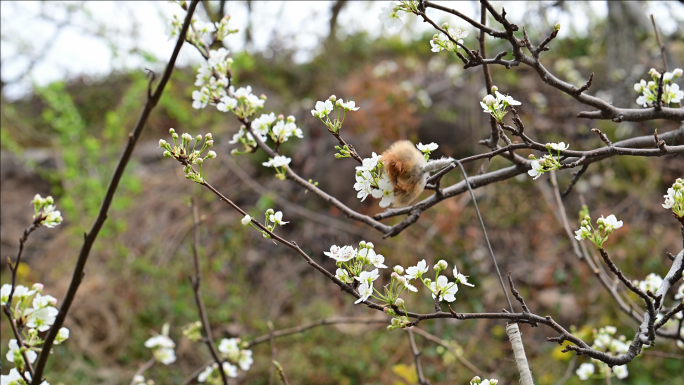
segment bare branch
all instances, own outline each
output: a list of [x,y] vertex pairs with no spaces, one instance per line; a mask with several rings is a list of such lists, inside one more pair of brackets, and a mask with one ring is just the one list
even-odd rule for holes
[[413,355],[416,368],[417,375],[420,385],[429,385],[430,383],[425,377],[423,371],[420,359],[421,354],[416,345],[413,333],[412,327],[410,327],[405,329],[408,335],[411,349]]

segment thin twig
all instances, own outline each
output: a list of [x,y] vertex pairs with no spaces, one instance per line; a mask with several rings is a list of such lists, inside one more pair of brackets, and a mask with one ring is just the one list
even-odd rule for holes
[[193,196],[192,203],[192,211],[194,228],[193,255],[193,262],[195,270],[195,277],[190,279],[194,293],[196,305],[198,310],[198,314],[206,337],[205,342],[215,363],[218,366],[222,381],[224,385],[228,385],[228,380],[225,372],[222,368],[222,363],[217,349],[204,303],[203,302],[200,289],[201,279],[199,260],[200,237],[199,228],[200,221],[197,198]]
[[463,354],[455,350],[453,345],[448,341],[442,339],[424,330],[414,326],[410,329],[416,333],[428,340],[449,350],[454,357],[462,364],[468,368],[474,375],[480,376],[484,376],[485,372],[481,370],[474,366],[470,361],[463,357]]
[[421,385],[430,385],[429,381],[425,378],[423,370],[420,359],[421,354],[417,347],[413,333],[413,331],[411,327],[405,329],[408,335],[411,349],[414,359],[418,380]]
[[138,369],[131,380],[130,385],[136,385],[137,383],[135,380],[137,376],[141,376],[148,370],[156,363],[156,359],[157,358],[153,357],[144,364]]
[[564,385],[567,380],[572,376],[575,366],[577,359],[577,355],[573,356],[569,363],[567,368],[563,376],[555,385]]
[[[274,327],[272,322],[268,320],[267,324],[269,331],[269,335],[268,333],[269,338],[271,353],[271,362],[275,362],[277,350],[276,351],[274,336]],[[269,366],[268,384],[271,385],[273,384],[273,371],[275,366]]]
[[182,46],[198,1],[194,0],[190,4],[181,30],[173,52],[160,82],[151,98],[147,100],[132,132],[128,138],[128,142],[113,174],[98,214],[89,232],[84,235],[84,241],[72,277],[70,284],[54,323],[47,335],[36,365],[31,385],[39,385],[43,380],[43,372],[47,363],[53,343],[67,315],[85,273],[85,267],[92,247],[107,217],[107,213],[112,202],[120,181],[147,120],[151,112],[157,104],[169,80],[179,53]]
[[273,367],[274,365],[276,369],[280,378],[284,385],[289,385],[289,383],[286,377],[283,369],[281,364],[277,361],[273,360],[275,361],[272,361]]

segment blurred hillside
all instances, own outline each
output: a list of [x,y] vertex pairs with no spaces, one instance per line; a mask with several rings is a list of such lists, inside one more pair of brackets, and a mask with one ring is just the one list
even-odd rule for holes
[[[460,291],[454,310],[461,312],[498,311],[505,304],[468,194],[444,201],[422,215],[418,222],[398,237],[383,240],[380,233],[346,219],[342,213],[288,181],[281,181],[260,164],[268,158],[262,153],[231,157],[229,141],[240,125],[229,114],[191,108],[196,69],[177,68],[144,132],[89,261],[84,279],[66,324],[73,338],[55,348],[47,373],[51,384],[125,384],[151,354],[142,343],[169,321],[179,360],[171,366],[156,365],[145,375],[161,384],[176,384],[211,357],[204,347],[182,338],[181,327],[197,318],[189,277],[191,269],[191,196],[200,198],[203,296],[216,337],[252,338],[268,333],[268,320],[280,329],[334,316],[382,317],[354,303],[290,251],[241,226],[239,216],[198,186],[186,180],[177,164],[163,158],[156,144],[171,128],[193,134],[213,132],[219,157],[204,168],[212,184],[258,219],[268,207],[283,211],[290,223],[278,231],[287,239],[293,239],[325,268],[334,269],[334,262],[322,254],[331,246],[371,240],[391,264],[409,265],[424,257],[431,267],[440,258],[458,266],[477,287]],[[310,62],[297,63],[294,51],[273,40],[268,52],[234,52],[235,85],[251,85],[255,93],[269,96],[264,111],[293,115],[304,132],[304,139],[287,141],[282,151],[293,158],[292,167],[353,209],[372,215],[381,211],[374,199],[359,202],[353,189],[355,162],[333,158],[335,140],[309,112],[315,102],[333,94],[356,101],[362,108],[347,118],[343,136],[363,156],[381,152],[397,139],[440,144],[436,154],[460,158],[488,150],[477,142],[489,136],[489,119],[477,104],[484,94],[482,68],[465,69],[453,54],[429,52],[430,32],[409,40],[359,33],[339,39],[333,33]],[[44,283],[47,291],[60,300],[67,288],[83,232],[93,221],[115,164],[146,97],[147,80],[141,71],[114,73],[97,81],[83,76],[37,88],[23,99],[1,102],[2,132],[0,254],[15,256],[20,233],[31,221],[30,201],[35,194],[53,195],[66,221],[55,230],[38,230],[27,244],[19,284]],[[578,263],[559,221],[550,182],[546,177],[535,183],[527,175],[475,190],[502,272],[510,272],[528,305],[538,314],[549,315],[563,325],[575,325],[588,337],[592,328],[613,325],[630,339],[636,324],[619,310],[585,265]],[[641,280],[650,272],[664,274],[669,266],[665,253],[678,251],[682,243],[677,223],[661,206],[661,196],[684,169],[682,159],[614,157],[593,165],[565,202],[572,225],[584,201],[594,216],[615,214],[627,225],[612,236],[607,248],[627,277]],[[278,359],[294,384],[405,384],[415,380],[404,374],[414,361],[404,332],[389,332],[381,324],[325,326],[276,341]],[[632,85],[662,63],[650,26],[629,18],[626,2],[609,12],[624,12],[623,17],[595,21],[590,34],[555,40],[541,60],[560,77],[578,85],[595,73],[591,93],[626,107],[636,107]],[[604,145],[589,129],[599,127],[613,141],[677,129],[675,122],[619,123],[574,119],[583,106],[546,86],[530,68],[492,68],[494,81],[500,90],[523,102],[519,109],[529,135],[541,142],[564,141],[584,151]],[[438,320],[421,323],[420,327],[459,344],[468,360],[506,385],[518,382],[503,322]],[[537,384],[553,384],[565,374],[571,356],[546,340],[550,330],[523,326],[525,346]],[[616,384],[683,384],[681,360],[646,354],[629,363],[630,376]],[[427,376],[433,384],[465,384],[474,374],[429,342],[417,336]],[[271,351],[264,343],[254,348],[255,365],[238,383],[266,384]],[[671,69],[684,65],[682,30],[666,38]],[[508,165],[502,158],[465,165],[470,175]],[[433,304],[424,291],[408,300],[417,312],[429,312]],[[662,341],[653,350],[683,356],[673,342]],[[2,356],[6,355],[10,327],[2,321]],[[529,30],[532,41],[540,41],[548,29],[541,23],[538,30]],[[506,48],[491,39],[487,41],[490,57]],[[572,176],[568,170],[559,173],[560,186],[567,186]],[[316,221],[298,212],[322,213],[329,219]],[[443,186],[459,182],[459,174],[446,175]],[[2,283],[10,277],[3,259]],[[627,43],[613,50],[614,38]],[[630,63],[619,59],[629,49]],[[581,383],[575,375],[566,384]],[[472,33],[468,45],[478,45]]]

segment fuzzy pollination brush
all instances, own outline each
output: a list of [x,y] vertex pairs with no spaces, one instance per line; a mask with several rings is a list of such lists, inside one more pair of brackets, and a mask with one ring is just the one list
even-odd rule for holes
[[413,143],[408,140],[402,140],[394,143],[382,154],[382,160],[385,171],[394,188],[394,202],[390,205],[393,207],[404,207],[408,205],[423,192],[430,172],[439,170],[451,164],[454,160],[451,158],[443,158],[435,160],[426,160],[424,155],[417,149]]

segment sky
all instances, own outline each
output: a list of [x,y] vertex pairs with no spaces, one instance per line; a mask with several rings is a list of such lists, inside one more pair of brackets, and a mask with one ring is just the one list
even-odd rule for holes
[[[10,82],[3,91],[4,96],[12,99],[21,97],[30,92],[33,84],[41,86],[57,80],[81,76],[94,79],[108,75],[113,71],[142,69],[148,67],[158,72],[162,71],[176,41],[169,38],[171,17],[175,14],[183,16],[184,12],[178,5],[168,2],[21,2],[1,1],[0,6],[2,40],[0,52],[2,63],[0,74],[4,82]],[[332,1],[254,1],[252,6],[253,46],[248,49],[270,55],[268,46],[275,36],[280,37],[284,48],[295,49],[294,61],[305,62],[314,56],[321,42],[327,35]],[[344,7],[338,18],[338,36],[366,31],[371,39],[383,35],[398,34],[403,40],[418,36],[432,27],[412,15],[405,15],[403,28],[396,30],[386,30],[378,19],[382,7],[386,7],[390,2],[352,1]],[[590,26],[590,17],[601,18],[607,14],[607,4],[602,1],[589,1],[584,7],[572,6],[568,14],[551,8],[547,19],[562,23],[561,36],[573,31],[585,36]],[[226,10],[232,17],[230,26],[241,30],[227,40],[226,45],[232,52],[244,50],[244,29],[247,23],[247,8],[245,2],[227,1]],[[505,6],[510,20],[521,24],[529,2],[493,2],[497,9]],[[479,4],[471,1],[439,1],[443,5],[456,9],[479,20]],[[471,32],[471,37],[475,37],[475,30],[464,22],[431,9],[427,14],[440,23],[448,20],[452,25]],[[195,50],[187,47],[181,51],[177,66],[198,65],[201,59]],[[667,34],[678,27],[675,21],[664,16],[658,26]],[[649,12],[666,15],[668,11],[656,3],[649,6]],[[159,60],[156,65],[146,61],[137,51],[153,56]],[[201,6],[195,14],[201,19],[208,20]],[[68,17],[69,7],[78,9]],[[21,81],[13,81],[26,73]],[[59,28],[67,18],[69,23]]]

